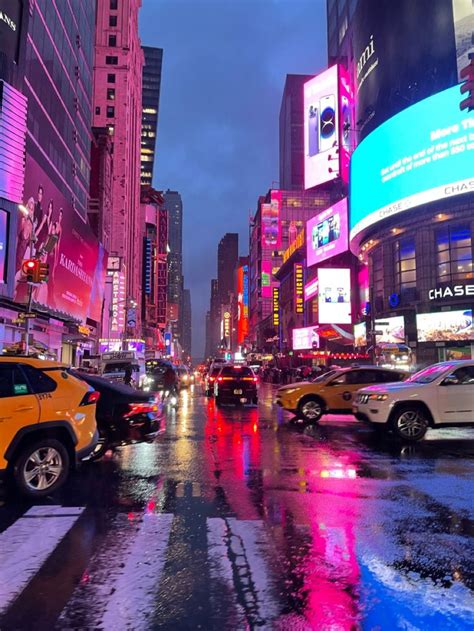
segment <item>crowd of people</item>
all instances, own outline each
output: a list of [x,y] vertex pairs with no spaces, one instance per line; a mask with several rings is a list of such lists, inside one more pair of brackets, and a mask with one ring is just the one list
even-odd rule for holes
[[267,383],[280,384],[288,384],[303,381],[310,381],[323,374],[328,372],[329,368],[323,365],[313,366],[304,365],[296,368],[290,367],[267,366],[262,368],[260,372],[261,379]]

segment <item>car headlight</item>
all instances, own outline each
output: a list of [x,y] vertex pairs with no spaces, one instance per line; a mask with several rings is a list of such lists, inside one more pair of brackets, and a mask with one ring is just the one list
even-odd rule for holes
[[291,394],[297,391],[299,389],[297,388],[290,388],[284,390],[278,391],[278,394],[284,395],[287,394]]
[[370,394],[369,396],[369,400],[376,401],[384,401],[388,398],[388,394]]

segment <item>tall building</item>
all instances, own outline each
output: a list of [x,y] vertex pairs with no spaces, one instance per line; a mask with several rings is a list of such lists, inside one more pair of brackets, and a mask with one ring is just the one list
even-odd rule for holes
[[[94,88],[93,97],[94,105],[93,126],[106,127],[113,139],[114,168],[113,173],[110,253],[124,277],[125,291],[121,302],[128,305],[133,300],[139,302],[141,282],[141,270],[137,262],[141,260],[142,238],[143,234],[140,211],[140,151],[142,96],[142,73],[144,58],[138,33],[138,15],[142,0],[98,0],[95,36]],[[137,311],[137,317],[125,323],[126,333],[131,336],[140,330],[140,315]]]
[[141,150],[141,184],[145,186],[151,186],[153,178],[154,165],[159,107],[161,80],[163,49],[154,47],[142,46],[145,62],[143,68],[142,105]]
[[209,336],[209,356],[212,356],[216,354],[220,340],[220,318],[221,312],[219,300],[218,285],[217,279],[211,279],[210,296],[210,308],[209,313],[210,313]]
[[304,147],[303,86],[305,82],[312,78],[311,75],[299,75],[287,74],[282,99],[279,118],[279,166],[280,188],[286,190],[302,190],[304,186]]
[[183,289],[182,308],[182,345],[185,355],[192,356],[192,317],[191,294],[190,289]]
[[221,305],[228,303],[229,295],[234,290],[234,276],[236,267],[238,260],[238,233],[226,233],[220,241],[218,245],[217,262],[217,279],[219,300]]
[[163,193],[164,203],[164,207],[168,214],[168,225],[169,229],[168,236],[169,251],[168,262],[168,303],[169,319],[174,339],[180,340],[182,329],[180,324],[181,320],[180,310],[182,306],[183,279],[182,262],[182,242],[183,220],[183,207],[181,195],[176,191],[167,190]]

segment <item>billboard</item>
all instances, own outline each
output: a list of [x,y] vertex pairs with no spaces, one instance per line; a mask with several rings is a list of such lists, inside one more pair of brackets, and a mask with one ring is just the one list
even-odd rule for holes
[[317,327],[312,326],[306,327],[293,329],[292,334],[292,350],[304,350],[316,348],[319,348],[319,336],[317,332]]
[[272,292],[272,318],[273,326],[279,327],[280,323],[279,300],[279,287],[273,287]]
[[366,323],[362,322],[354,325],[354,347],[362,347],[367,346],[367,340]]
[[374,325],[376,343],[405,343],[405,327],[404,316],[397,316],[393,317],[385,318],[375,320]]
[[305,301],[307,301],[313,298],[318,292],[318,279],[316,278],[308,282],[304,287],[304,297]]
[[7,251],[8,233],[8,223],[9,217],[8,213],[4,210],[0,208],[0,284],[5,283],[6,281],[6,273],[8,250]]
[[318,302],[319,324],[351,324],[351,278],[350,269],[346,268],[318,268],[318,279],[319,289]]
[[352,19],[352,30],[355,70],[354,78],[356,109],[355,120],[363,138],[386,120],[406,108],[409,104],[419,101],[456,84],[457,78],[456,46],[453,19],[453,4],[460,0],[385,0],[358,0],[356,11]]
[[280,219],[282,200],[282,193],[278,190],[271,190],[270,197],[271,200],[269,204],[265,203],[261,204],[262,243],[262,246],[273,249],[279,249],[281,246],[281,224]]
[[263,298],[271,298],[272,294],[271,291],[272,269],[272,265],[271,261],[267,260],[263,260],[261,264],[261,270],[262,268],[261,277],[261,294]]
[[307,267],[321,263],[331,257],[344,252],[348,249],[348,219],[347,198],[345,198],[329,208],[309,220],[306,226],[306,241]]
[[296,314],[304,314],[304,272],[303,265],[298,263],[294,265],[294,305]]
[[[16,275],[15,302],[26,302],[27,286],[21,271],[22,261],[35,255],[43,262],[49,264],[49,278],[47,282],[35,287],[33,293],[33,302],[84,323],[87,318],[100,321],[104,291],[107,257],[89,226],[77,214],[70,203],[32,157],[27,152],[25,171],[25,203],[30,219],[20,216],[18,222],[15,269]],[[33,251],[30,249],[32,228],[36,238]],[[49,243],[54,245],[48,252],[42,250]]]
[[350,207],[350,242],[365,229],[384,219],[394,216],[420,205],[474,191],[473,163],[474,159],[474,144],[472,137],[474,126],[474,113],[459,111],[460,92],[459,87],[455,86],[420,102],[408,108],[383,124],[362,141],[352,156],[351,164]]
[[248,309],[249,305],[248,284],[248,265],[239,266],[237,274],[238,312],[238,323],[237,334],[238,344],[242,344],[247,336],[248,334]]
[[10,59],[16,61],[18,54],[18,46],[21,28],[22,0],[0,0],[0,52],[4,53]]
[[418,342],[442,342],[465,341],[474,341],[474,331],[472,319],[472,309],[455,311],[431,313],[416,314],[417,336]]

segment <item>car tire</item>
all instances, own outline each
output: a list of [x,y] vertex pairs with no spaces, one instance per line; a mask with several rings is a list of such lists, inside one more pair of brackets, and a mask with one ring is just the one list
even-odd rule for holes
[[[47,438],[40,441],[30,443],[21,448],[13,464],[13,476],[16,484],[21,493],[31,498],[38,498],[52,494],[62,486],[68,477],[70,464],[69,452],[62,442],[56,439]],[[41,471],[37,470],[40,466],[44,467]],[[32,475],[36,468],[37,474]]]
[[301,418],[307,423],[316,423],[320,420],[324,413],[324,402],[319,397],[311,396],[307,396],[302,398],[298,405],[298,413]]
[[429,426],[429,420],[427,412],[421,406],[411,405],[406,405],[395,411],[391,423],[391,427],[396,437],[405,442],[416,442],[422,439],[425,435]]

